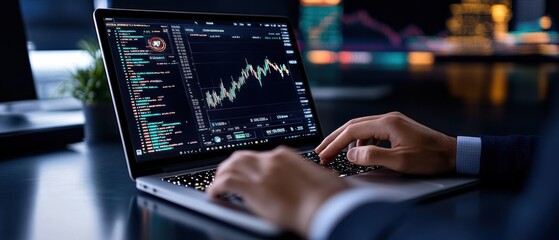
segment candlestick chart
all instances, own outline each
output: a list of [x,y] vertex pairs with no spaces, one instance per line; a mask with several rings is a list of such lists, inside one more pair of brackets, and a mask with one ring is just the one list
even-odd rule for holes
[[283,49],[283,41],[266,40],[262,41],[246,41],[236,42],[220,40],[219,45],[213,45],[212,48],[207,48],[205,43],[193,43],[193,57],[199,89],[200,103],[204,108],[208,118],[212,121],[232,121],[250,116],[272,115],[278,113],[289,111],[299,106],[299,91],[296,85],[300,78],[298,74],[300,69]]
[[245,59],[246,66],[238,72],[238,77],[230,76],[231,80],[227,88],[221,78],[218,90],[209,90],[205,92],[206,102],[209,108],[216,108],[223,105],[223,101],[235,102],[237,95],[248,81],[252,79],[258,82],[258,84],[262,89],[263,85],[263,79],[273,74],[279,75],[282,79],[289,75],[289,70],[285,64],[275,63],[266,58],[265,58],[262,65],[257,65],[251,64]]

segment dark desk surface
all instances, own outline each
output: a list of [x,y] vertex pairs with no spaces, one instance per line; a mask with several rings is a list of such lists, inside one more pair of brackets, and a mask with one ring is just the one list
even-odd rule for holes
[[[139,192],[128,175],[122,149],[119,143],[91,146],[81,142],[61,150],[38,154],[0,159],[0,238],[13,240],[26,239],[215,239],[248,239],[257,237],[186,209],[158,200]],[[530,68],[505,65],[486,66],[452,65],[434,69],[435,75],[424,76],[423,70],[393,76],[392,71],[374,75],[377,82],[366,84],[373,94],[358,101],[343,101],[319,100],[318,109],[324,132],[328,133],[351,118],[397,110],[430,127],[450,135],[507,134],[538,134],[547,113],[547,100],[551,95],[551,86],[557,81],[547,80],[546,73],[547,66],[537,66]],[[515,198],[512,191],[491,189],[481,186],[448,195],[421,203],[419,207],[444,218],[482,224],[488,227],[500,225]],[[361,74],[357,71],[357,77],[370,79],[372,74]],[[329,97],[329,92],[321,92],[318,96]],[[543,76],[539,81],[532,75]]]
[[[81,142],[69,145],[66,149],[9,158],[0,160],[0,235],[2,239],[185,239],[249,239],[258,237],[167,202],[159,200],[138,191],[129,176],[120,142],[100,145],[91,145]],[[445,218],[482,222],[487,226],[500,223],[514,197],[511,192],[472,188],[424,202],[420,206]],[[358,111],[348,107],[347,112],[325,121],[325,131],[331,131],[338,123],[331,120],[342,122],[341,118],[348,118],[355,114],[375,110],[371,109]],[[343,103],[321,102],[318,109],[328,116],[334,116]]]
[[[84,143],[76,143],[64,150],[3,160],[0,164],[0,231],[1,238],[14,240],[23,239],[249,239],[258,237],[172,204],[154,198],[138,191],[129,177],[120,144],[88,146]],[[488,226],[499,223],[511,202],[512,194],[473,188],[423,203],[420,206],[445,218],[469,221],[479,221]]]

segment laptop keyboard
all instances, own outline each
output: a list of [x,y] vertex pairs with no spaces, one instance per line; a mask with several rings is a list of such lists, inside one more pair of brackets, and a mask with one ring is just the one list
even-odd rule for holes
[[[213,182],[216,169],[211,169],[209,170],[201,171],[193,173],[190,173],[163,178],[162,180],[176,185],[183,186],[196,189],[196,190],[205,191]],[[348,161],[345,152],[340,154],[328,165],[319,165],[323,167],[330,169],[341,177],[349,176],[374,170],[380,168],[380,166],[372,166],[366,167],[353,164]],[[312,152],[302,153],[303,158],[318,164],[320,163],[320,157],[315,152],[311,151]]]
[[[374,170],[380,168],[380,166],[362,166],[356,165],[350,162],[347,158],[345,152],[341,152],[329,165],[319,165],[325,168],[331,169],[341,177],[349,176]],[[313,151],[301,154],[304,158],[312,161],[318,164],[320,163],[320,158],[316,152]]]

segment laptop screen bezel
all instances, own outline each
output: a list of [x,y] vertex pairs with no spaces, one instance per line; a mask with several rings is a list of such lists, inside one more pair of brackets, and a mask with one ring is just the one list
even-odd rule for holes
[[[204,13],[132,9],[100,8],[95,10],[93,15],[97,34],[103,57],[114,107],[116,114],[130,176],[134,180],[138,177],[165,172],[165,169],[176,169],[200,166],[210,164],[215,165],[236,150],[242,149],[261,150],[271,149],[279,145],[284,145],[300,149],[316,147],[324,137],[310,89],[310,85],[298,47],[293,48],[302,73],[301,77],[306,91],[310,97],[309,106],[315,119],[317,135],[299,139],[287,139],[279,143],[273,143],[249,146],[232,149],[224,149],[219,151],[199,153],[194,155],[180,156],[152,161],[140,162],[136,160],[128,124],[125,114],[124,103],[121,96],[120,86],[118,82],[117,73],[110,48],[109,40],[106,34],[107,30],[105,24],[105,18],[124,18],[170,20],[195,20],[251,22],[266,22],[286,24],[291,39],[296,42],[293,26],[289,18],[282,16],[212,13]],[[184,158],[193,158],[186,162]]]

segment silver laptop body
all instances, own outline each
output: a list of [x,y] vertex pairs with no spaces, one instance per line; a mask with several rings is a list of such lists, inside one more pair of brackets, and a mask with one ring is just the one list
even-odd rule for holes
[[[239,201],[229,199],[219,202],[209,200],[203,190],[211,183],[211,172],[234,151],[240,149],[266,150],[281,144],[298,149],[307,157],[323,138],[321,129],[292,25],[286,17],[198,13],[121,9],[97,9],[94,13],[95,24],[104,59],[131,179],[135,181],[137,189],[260,235],[276,235],[281,233],[280,228],[248,212]],[[382,168],[362,167],[343,175],[358,186],[373,187],[387,194],[387,199],[398,201],[414,200],[475,184],[475,179],[458,177],[410,178]],[[336,166],[346,169],[347,163],[339,162]]]

